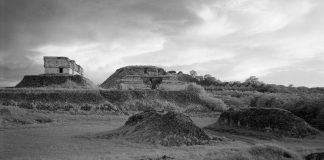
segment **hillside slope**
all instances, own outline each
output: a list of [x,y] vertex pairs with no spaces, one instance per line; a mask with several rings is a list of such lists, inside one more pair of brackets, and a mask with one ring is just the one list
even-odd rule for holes
[[82,76],[78,75],[54,75],[44,74],[42,75],[26,75],[21,82],[16,85],[16,88],[61,88],[80,89],[98,89],[98,87],[90,80]]

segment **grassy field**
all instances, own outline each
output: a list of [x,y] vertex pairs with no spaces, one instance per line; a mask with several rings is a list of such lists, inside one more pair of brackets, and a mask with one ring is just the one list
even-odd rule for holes
[[[133,143],[119,139],[108,140],[91,138],[87,135],[93,135],[100,132],[113,130],[123,125],[129,116],[107,114],[99,115],[95,114],[83,115],[72,115],[68,113],[57,113],[49,112],[44,114],[53,121],[50,123],[36,123],[16,126],[9,128],[0,128],[0,159],[30,160],[39,159],[44,159],[48,160],[55,159],[92,159],[97,160],[108,159],[118,159],[122,160],[135,159],[178,159],[183,160],[187,159],[198,160],[210,160],[214,159],[225,160],[248,160],[246,159],[263,160],[292,159],[302,159],[302,157],[312,152],[324,151],[324,136],[320,136],[303,139],[284,138],[260,139],[255,137],[208,130],[204,130],[212,137],[217,137],[218,140],[210,144],[206,145],[171,147],[166,147],[155,145]],[[203,116],[197,116],[191,117],[195,124],[202,128],[215,122],[218,119],[217,114],[213,117]],[[27,112],[32,112],[28,109]]]
[[128,160],[126,159],[145,160],[163,159],[198,160],[264,160],[293,159],[300,160],[308,154],[315,152],[324,152],[324,137],[322,131],[319,136],[307,137],[303,139],[278,137],[250,130],[228,129],[213,130],[203,129],[209,136],[214,138],[213,142],[205,145],[170,147],[156,145],[132,143],[121,139],[103,139],[91,138],[97,133],[110,131],[120,127],[124,124],[128,117],[137,112],[153,108],[157,110],[175,110],[189,115],[196,125],[202,128],[216,122],[221,112],[230,107],[244,108],[253,105],[257,107],[275,107],[297,109],[307,112],[299,112],[303,115],[308,115],[305,119],[314,124],[321,124],[323,115],[322,102],[322,96],[309,96],[305,98],[288,94],[266,94],[254,92],[221,91],[213,93],[207,93],[196,86],[192,86],[184,91],[153,91],[149,90],[135,91],[90,90],[78,89],[52,89],[0,88],[0,159],[30,160],[39,159],[51,160],[56,159],[113,159]]

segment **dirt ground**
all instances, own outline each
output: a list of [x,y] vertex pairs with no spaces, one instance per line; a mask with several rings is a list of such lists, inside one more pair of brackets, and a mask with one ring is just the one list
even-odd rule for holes
[[[127,119],[128,116],[112,115],[107,118],[108,114],[106,117],[97,118],[89,116],[73,117],[66,118],[65,120],[47,124],[28,125],[21,127],[10,128],[4,129],[0,129],[0,159],[30,160],[41,159],[51,160],[54,159],[66,159],[77,160],[84,159],[103,160],[118,159],[122,160],[135,159],[156,159],[165,155],[174,159],[190,159],[194,160],[217,159],[212,157],[222,157],[245,148],[258,144],[266,144],[270,143],[282,146],[296,153],[301,157],[309,153],[316,151],[324,151],[324,137],[320,136],[316,138],[300,139],[286,139],[262,140],[251,137],[247,137],[212,131],[206,131],[209,135],[222,137],[225,140],[206,145],[171,147],[165,147],[157,145],[141,144],[131,143],[120,139],[110,140],[89,138],[85,135],[91,135],[99,132],[112,130],[122,126]],[[192,119],[200,128],[216,122],[217,117],[192,117]]]

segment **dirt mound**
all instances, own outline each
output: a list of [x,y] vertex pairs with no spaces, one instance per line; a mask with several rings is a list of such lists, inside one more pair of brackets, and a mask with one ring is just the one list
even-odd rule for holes
[[217,128],[219,126],[226,126],[243,128],[255,130],[259,131],[270,132],[281,135],[285,136],[298,138],[319,134],[318,130],[312,127],[306,122],[302,119],[296,116],[287,110],[271,108],[248,108],[246,109],[235,110],[231,109],[222,113],[219,118],[218,122],[214,124],[207,127],[209,129]]
[[305,159],[306,160],[323,160],[324,158],[324,152],[320,152],[316,153],[312,153],[306,156]]
[[98,85],[97,87],[93,82],[86,78],[82,76],[78,75],[54,75],[44,74],[42,75],[26,75],[20,83],[16,85],[16,88],[62,88],[83,89],[98,89]]
[[118,87],[118,83],[117,81],[121,79],[127,75],[144,75],[146,74],[151,75],[149,74],[165,75],[166,73],[166,71],[162,68],[161,68],[154,66],[127,66],[118,69],[107,79],[100,85],[100,87],[108,89],[115,89]]
[[116,138],[127,139],[127,140],[138,143],[146,143],[159,144],[165,146],[195,145],[199,144],[203,144],[210,140],[208,136],[203,130],[196,126],[190,118],[180,113],[170,112],[163,114],[159,113],[156,111],[144,111],[144,112],[131,116],[122,127],[111,132],[107,133],[98,134],[97,137],[100,138],[109,138],[107,139]]

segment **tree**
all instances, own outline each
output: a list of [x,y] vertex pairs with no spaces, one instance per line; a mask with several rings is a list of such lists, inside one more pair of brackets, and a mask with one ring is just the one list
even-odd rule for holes
[[209,74],[205,74],[207,75],[204,75],[204,79],[206,79],[210,77],[213,77]]
[[206,77],[205,79],[206,81],[211,83],[216,82],[216,78],[211,76],[210,77]]
[[176,74],[176,71],[168,71],[169,74]]
[[262,84],[262,82],[260,82],[258,78],[256,76],[252,76],[250,77],[247,79],[246,79],[244,83],[250,84],[256,86]]
[[192,71],[191,69],[190,74],[192,77],[196,77],[197,76],[197,72],[193,70]]

